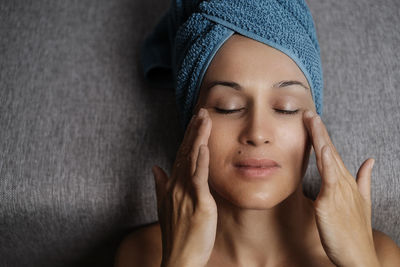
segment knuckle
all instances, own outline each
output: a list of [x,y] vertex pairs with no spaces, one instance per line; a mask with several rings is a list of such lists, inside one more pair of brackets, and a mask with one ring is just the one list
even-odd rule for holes
[[192,150],[188,157],[189,161],[193,163],[194,161],[195,163],[196,157],[197,156],[195,151],[193,150]]
[[210,216],[214,214],[215,212],[215,207],[214,207],[211,205],[210,205],[209,201],[203,198],[200,198],[198,202],[197,209],[203,216]]
[[200,187],[201,185],[202,187],[202,183],[201,179],[199,179],[198,175],[194,175],[192,179],[191,178],[192,185],[196,188]]
[[171,197],[174,203],[180,203],[183,197],[183,195],[182,188],[179,186],[175,184],[171,191]]
[[175,203],[179,202],[181,198],[180,193],[178,190],[174,189],[171,194],[172,195],[172,199],[174,203]]

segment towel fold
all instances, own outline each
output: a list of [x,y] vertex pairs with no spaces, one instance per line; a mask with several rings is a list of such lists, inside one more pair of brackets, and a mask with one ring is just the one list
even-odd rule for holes
[[261,42],[279,50],[289,56],[303,72],[311,87],[311,91],[317,113],[322,116],[323,100],[323,79],[319,45],[313,20],[308,7],[304,0],[210,0],[206,1],[192,0],[171,0],[170,7],[158,22],[153,30],[146,38],[141,48],[140,59],[146,80],[154,86],[162,88],[170,88],[175,90],[176,104],[181,125],[184,132],[192,115],[193,108],[196,104],[202,79],[213,57],[226,40],[236,32],[247,37]]

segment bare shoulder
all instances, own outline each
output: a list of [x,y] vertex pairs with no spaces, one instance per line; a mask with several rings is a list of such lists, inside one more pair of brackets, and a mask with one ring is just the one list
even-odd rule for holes
[[161,263],[162,249],[161,230],[158,222],[155,222],[148,225],[142,226],[133,230],[132,232],[125,237],[119,246],[115,258],[114,267],[137,267],[141,266],[146,267],[160,267]]
[[389,267],[400,266],[400,247],[398,247],[396,243],[387,235],[379,230],[373,229],[373,232],[374,244],[377,255],[382,267]]

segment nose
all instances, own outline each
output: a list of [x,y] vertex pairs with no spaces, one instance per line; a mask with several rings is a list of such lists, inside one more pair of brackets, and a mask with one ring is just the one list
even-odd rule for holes
[[258,146],[272,142],[273,130],[273,118],[269,118],[267,112],[263,111],[253,111],[247,119],[242,132],[240,138],[241,143],[250,145],[254,146]]

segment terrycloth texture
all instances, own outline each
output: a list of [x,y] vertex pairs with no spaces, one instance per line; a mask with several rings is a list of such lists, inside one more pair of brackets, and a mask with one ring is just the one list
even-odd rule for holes
[[218,50],[229,37],[236,32],[245,36],[264,43],[281,51],[293,59],[303,72],[311,87],[311,91],[318,114],[322,115],[323,101],[323,80],[319,46],[311,13],[303,0],[217,0],[206,1],[189,0],[172,0],[170,8],[164,15],[153,31],[144,42],[141,52],[141,58],[145,77],[152,85],[163,87],[175,87],[176,102],[181,125],[185,130],[198,97],[202,79],[212,59]]

